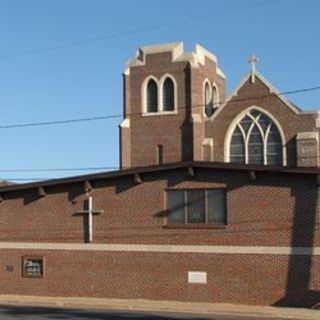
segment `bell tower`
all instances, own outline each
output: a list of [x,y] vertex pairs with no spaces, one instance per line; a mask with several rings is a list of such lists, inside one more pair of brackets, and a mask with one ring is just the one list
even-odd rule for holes
[[173,43],[171,44],[154,45],[139,48],[134,58],[129,61],[124,73],[124,118],[120,126],[120,165],[121,169],[140,167],[192,160],[203,160],[207,153],[203,147],[205,135],[205,123],[210,120],[225,93],[225,76],[218,66],[216,57],[198,44],[193,52],[184,52],[183,43]]

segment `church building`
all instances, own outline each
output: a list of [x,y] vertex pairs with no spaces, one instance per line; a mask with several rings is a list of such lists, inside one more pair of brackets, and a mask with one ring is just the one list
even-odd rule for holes
[[24,184],[3,184],[0,188],[0,294],[55,296],[81,296],[126,299],[140,299],[310,307],[320,302],[320,148],[319,143],[320,113],[302,110],[292,103],[256,70],[257,57],[252,56],[249,60],[252,69],[230,96],[226,97],[226,77],[219,65],[216,56],[199,45],[191,52],[185,52],[182,42],[142,47],[128,63],[123,74],[124,100],[124,115],[120,127],[120,170]]

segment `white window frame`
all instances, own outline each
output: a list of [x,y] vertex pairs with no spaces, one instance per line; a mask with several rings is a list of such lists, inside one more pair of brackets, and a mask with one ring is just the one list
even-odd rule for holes
[[[233,133],[237,126],[242,134],[245,147],[245,164],[249,164],[249,142],[251,131],[256,124],[260,131],[263,142],[263,151],[264,155],[263,164],[267,166],[267,146],[268,136],[270,131],[271,123],[268,127],[265,135],[263,130],[258,122],[260,115],[257,119],[253,117],[249,114],[254,110],[258,111],[270,118],[273,122],[279,131],[281,139],[282,147],[282,165],[285,166],[287,165],[286,152],[286,141],[284,133],[277,119],[272,116],[269,112],[262,108],[257,106],[251,106],[240,113],[232,122],[228,129],[226,134],[224,148],[225,162],[230,162],[230,155],[231,141]],[[250,117],[253,121],[246,135],[239,124],[245,116]]]
[[[205,90],[206,88],[206,84],[208,84],[210,89],[210,96],[212,101],[213,107],[215,110],[219,105],[219,96],[220,98],[218,87],[216,83],[215,82],[211,83],[209,79],[207,78],[203,81],[202,88],[202,112],[205,118],[205,119],[210,120],[214,116],[215,112],[210,116],[208,117],[205,112],[206,100]],[[213,97],[214,99],[213,95],[214,89],[216,93],[216,96],[214,100]]]
[[[176,80],[171,74],[167,73],[166,73],[158,80],[155,76],[151,75],[149,76],[143,81],[141,89],[142,107],[142,116],[146,117],[151,116],[155,116],[168,115],[177,114],[178,112],[178,105],[177,84]],[[169,111],[164,111],[163,108],[163,87],[164,83],[167,78],[169,78],[173,81],[174,89],[174,106],[173,110]],[[148,112],[147,109],[147,89],[148,83],[150,79],[154,80],[156,82],[158,91],[158,111],[156,112]]]
[[[143,81],[141,89],[142,107],[142,114],[154,115],[158,113],[159,109],[159,90],[158,79],[151,75],[150,75]],[[157,99],[158,97],[157,104],[157,112],[148,112],[147,109],[147,92],[148,84],[150,80],[154,80],[157,85]]]

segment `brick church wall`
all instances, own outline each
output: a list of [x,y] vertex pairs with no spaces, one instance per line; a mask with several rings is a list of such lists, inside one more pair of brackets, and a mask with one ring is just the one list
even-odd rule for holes
[[[93,244],[157,245],[168,246],[225,246],[234,248],[234,252],[227,254],[206,253],[110,251],[78,250],[0,249],[1,271],[0,294],[13,294],[114,297],[112,298],[138,298],[231,303],[296,305],[300,302],[307,306],[314,301],[309,299],[320,287],[320,256],[277,254],[254,254],[242,253],[236,246],[255,247],[320,247],[319,218],[316,177],[311,175],[257,172],[255,181],[250,180],[249,172],[201,169],[195,169],[195,177],[190,177],[186,169],[177,169],[166,172],[155,172],[141,175],[143,182],[136,185],[132,176],[106,180],[92,181],[94,204],[94,209],[104,209],[104,213],[94,216]],[[47,187],[47,196],[39,198],[35,189],[7,193],[0,207],[1,241],[34,243],[71,244],[84,243],[85,218],[79,213],[83,208],[83,202],[86,198],[82,183]],[[227,192],[227,224],[225,228],[172,228],[165,225],[166,204],[165,195],[167,189],[182,189],[187,188],[225,188]],[[43,278],[31,279],[22,277],[21,262],[22,256],[43,256],[45,260],[45,274]],[[208,276],[208,284],[187,284],[187,271],[206,271]]]
[[284,133],[286,141],[286,157],[288,166],[297,166],[297,154],[296,137],[299,132],[306,132],[313,131],[318,132],[316,125],[316,113],[295,113],[276,95],[270,93],[270,90],[257,76],[254,85],[248,80],[240,89],[236,95],[213,117],[212,121],[208,120],[206,123],[206,137],[214,137],[214,161],[225,162],[225,138],[231,123],[241,112],[253,106],[259,107],[270,113],[279,123]]

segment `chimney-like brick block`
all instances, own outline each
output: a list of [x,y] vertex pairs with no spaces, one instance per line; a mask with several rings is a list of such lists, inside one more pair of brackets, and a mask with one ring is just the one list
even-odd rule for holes
[[319,167],[319,137],[318,132],[301,132],[299,133],[298,133],[296,138],[297,154],[297,166],[300,167]]
[[203,144],[203,160],[206,161],[212,161],[214,160],[213,153],[213,139],[211,138],[205,138]]
[[126,169],[131,167],[131,156],[130,151],[131,147],[130,128],[130,119],[126,118],[122,122],[119,127],[120,133],[120,168],[122,169]]
[[203,141],[204,135],[204,127],[203,125],[201,116],[198,114],[192,114],[191,119],[193,131],[193,160],[195,161],[199,161],[203,160],[202,144],[201,141]]

